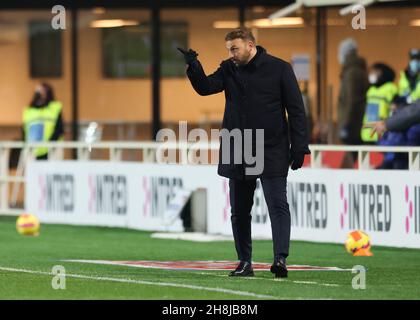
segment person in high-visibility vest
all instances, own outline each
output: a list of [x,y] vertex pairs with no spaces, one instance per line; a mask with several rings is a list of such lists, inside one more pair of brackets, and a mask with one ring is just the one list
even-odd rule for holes
[[420,49],[411,49],[409,53],[410,60],[407,69],[400,71],[400,77],[398,85],[399,95],[400,99],[402,99],[401,104],[409,104],[414,102],[420,98]]
[[[42,83],[37,86],[30,105],[25,108],[23,112],[23,128],[24,140],[27,142],[42,142],[62,140],[64,133],[62,115],[62,103],[56,100],[55,99],[53,89],[48,83]],[[48,147],[40,147],[35,149],[35,155],[37,159],[48,159]]]
[[[395,77],[395,73],[393,69],[384,63],[377,63],[373,64],[369,73],[369,79],[370,87],[367,92],[366,101],[367,101],[363,120],[363,125],[365,125],[370,122],[375,122],[384,120],[390,116],[391,110],[391,105],[395,97],[398,93],[398,88],[394,83]],[[366,127],[364,126],[361,130],[361,138],[364,143],[373,144],[378,141],[378,135],[376,134],[372,135],[372,128]]]

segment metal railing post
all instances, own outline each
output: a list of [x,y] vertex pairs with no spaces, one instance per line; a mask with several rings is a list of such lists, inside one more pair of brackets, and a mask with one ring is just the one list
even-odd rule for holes
[[366,170],[370,168],[370,151],[359,150],[358,152],[358,156],[359,170]]
[[57,160],[57,161],[65,159],[64,158],[64,149],[59,147],[50,147],[48,153],[48,159],[51,160]]
[[319,150],[315,149],[311,151],[311,168],[321,168],[322,166],[322,152]]
[[155,149],[151,148],[149,148],[145,147],[144,149],[143,147],[143,161],[146,163],[153,163],[154,161],[154,154]]
[[8,148],[1,148],[0,146],[0,178],[1,176],[0,183],[0,208],[2,211],[6,211],[9,209],[8,188],[8,183],[9,183],[7,179],[9,175],[9,161],[10,149]]
[[411,171],[416,170],[420,170],[420,152],[418,151],[410,151],[409,154],[409,170]]
[[112,148],[109,149],[110,156],[110,160],[116,162],[120,162],[122,159],[122,151],[121,149],[112,147]]
[[82,146],[77,148],[77,159],[80,160],[89,160],[91,151],[90,153],[89,147],[85,146]]
[[188,143],[179,143],[180,160],[179,163],[184,165],[187,164],[188,164]]

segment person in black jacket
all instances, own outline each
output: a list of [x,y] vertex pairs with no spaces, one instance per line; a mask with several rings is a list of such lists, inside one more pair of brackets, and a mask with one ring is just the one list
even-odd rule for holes
[[[416,146],[420,145],[420,99],[411,104],[399,107],[390,117],[382,121],[367,123],[366,127],[371,128],[372,135],[377,134],[380,139],[380,145],[387,146]],[[408,169],[408,153],[394,153],[385,153],[384,159],[381,165],[376,168],[378,169]]]
[[398,132],[405,131],[414,125],[420,124],[420,99],[411,104],[403,107],[398,112],[394,114],[390,117],[383,121],[373,122],[364,126],[372,128],[372,136],[376,133],[381,136],[387,131],[394,131]]
[[[202,96],[214,94],[224,91],[226,102],[223,120],[219,156],[218,174],[229,179],[232,229],[239,262],[238,266],[229,276],[252,276],[251,210],[253,205],[253,197],[256,186],[256,179],[260,177],[271,221],[273,242],[274,260],[271,270],[278,277],[287,277],[286,259],[289,254],[290,230],[290,214],[286,195],[287,177],[289,164],[294,171],[303,165],[305,154],[309,154],[306,118],[301,93],[291,65],[283,60],[268,54],[264,48],[256,45],[255,38],[248,29],[240,28],[229,32],[225,38],[229,58],[223,61],[215,72],[207,76],[197,58],[198,54],[193,50],[178,49],[183,53],[188,66],[187,75],[195,91]],[[232,139],[233,132],[241,132],[243,139]],[[254,164],[245,156],[250,153],[256,155]],[[252,140],[247,134],[252,133]]]

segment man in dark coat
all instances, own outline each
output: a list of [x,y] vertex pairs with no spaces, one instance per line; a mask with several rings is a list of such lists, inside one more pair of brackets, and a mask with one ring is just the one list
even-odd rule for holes
[[369,87],[367,67],[365,59],[359,56],[357,50],[357,44],[353,39],[349,38],[340,43],[339,52],[339,61],[342,66],[340,78],[341,78],[340,89],[338,99],[338,116],[339,136],[341,141],[346,144],[355,145],[361,144],[360,133],[362,126],[366,103],[366,94]]
[[[255,44],[255,39],[249,30],[242,28],[228,33],[225,39],[230,58],[223,61],[215,72],[206,76],[195,51],[179,49],[184,55],[188,67],[187,74],[191,83],[197,93],[204,96],[224,91],[226,102],[222,128],[218,171],[219,175],[229,178],[232,229],[239,261],[238,267],[229,276],[253,276],[251,260],[252,249],[251,234],[251,213],[254,191],[256,187],[256,179],[260,178],[268,208],[271,222],[273,242],[274,262],[270,271],[281,277],[287,277],[286,259],[289,253],[290,231],[290,214],[286,194],[287,178],[289,163],[294,171],[302,166],[305,154],[309,154],[306,118],[301,94],[292,68],[289,63],[268,54],[265,49]],[[233,133],[240,133],[239,138]]]
[[[369,87],[367,67],[365,59],[359,56],[357,50],[357,44],[354,39],[349,38],[342,41],[339,46],[338,57],[340,63],[342,67],[340,77],[340,89],[338,99],[338,122],[339,138],[341,142],[347,145],[358,145],[362,144],[360,133],[362,126],[366,103],[366,94]],[[355,162],[357,158],[357,151],[350,153],[346,153],[342,161],[341,168],[353,168]]]

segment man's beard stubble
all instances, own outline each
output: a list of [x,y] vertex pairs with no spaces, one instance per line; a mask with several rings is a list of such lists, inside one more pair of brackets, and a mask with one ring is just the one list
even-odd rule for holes
[[246,65],[248,61],[251,54],[250,52],[247,52],[247,55],[245,56],[240,60],[233,60],[234,64],[238,67],[240,67]]

